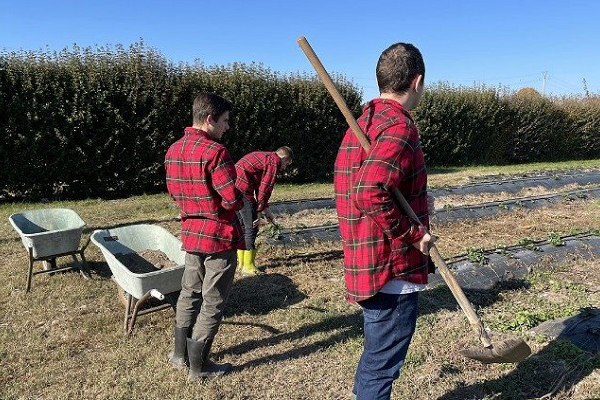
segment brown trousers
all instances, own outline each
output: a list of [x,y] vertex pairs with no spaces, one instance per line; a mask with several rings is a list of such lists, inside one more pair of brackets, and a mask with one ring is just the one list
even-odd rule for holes
[[196,253],[186,253],[184,273],[182,279],[182,287],[177,304],[176,317],[176,326],[180,328],[192,327],[192,340],[203,341],[214,338],[217,332],[223,317],[223,312],[230,292],[236,269],[236,250],[210,254]]

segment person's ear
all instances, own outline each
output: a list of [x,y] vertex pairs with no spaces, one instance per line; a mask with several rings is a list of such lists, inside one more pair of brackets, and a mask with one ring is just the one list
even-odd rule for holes
[[415,77],[411,83],[411,89],[417,92],[420,90],[421,86],[423,83],[423,75],[420,74],[416,76]]
[[209,114],[207,117],[206,121],[207,125],[215,125],[215,121],[216,122],[212,115]]

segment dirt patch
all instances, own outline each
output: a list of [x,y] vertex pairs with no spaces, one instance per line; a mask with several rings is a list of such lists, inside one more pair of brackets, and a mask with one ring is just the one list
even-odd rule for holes
[[133,273],[146,273],[175,267],[177,264],[168,258],[164,252],[157,250],[146,250],[139,253],[115,254],[115,257]]

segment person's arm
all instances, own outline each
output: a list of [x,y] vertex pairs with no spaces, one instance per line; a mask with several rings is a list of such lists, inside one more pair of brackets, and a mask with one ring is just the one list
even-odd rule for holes
[[263,210],[263,213],[267,220],[274,225],[277,225],[274,216],[268,207]]
[[400,187],[406,171],[410,170],[413,156],[413,148],[410,142],[409,132],[405,130],[399,131],[388,130],[382,133],[373,144],[369,153],[359,170],[354,184],[352,196],[357,207],[372,220],[386,235],[392,239],[398,238],[408,244],[419,242],[426,232],[424,226],[414,223],[406,216],[401,213],[393,198],[393,190]]
[[214,165],[212,169],[212,183],[213,187],[221,197],[221,205],[224,209],[232,211],[239,211],[243,206],[243,202],[242,193],[235,187],[236,173],[234,164],[228,151],[224,148],[221,148],[218,152],[214,160]]
[[257,196],[257,211],[260,212],[268,207],[268,200],[269,200],[275,183],[276,177],[278,170],[278,166],[276,162],[267,159],[265,163],[265,169],[264,169],[261,181],[259,185]]

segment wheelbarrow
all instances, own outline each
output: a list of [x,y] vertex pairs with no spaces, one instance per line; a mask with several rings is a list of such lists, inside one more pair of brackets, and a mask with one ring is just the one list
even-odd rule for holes
[[[115,228],[95,231],[91,236],[91,240],[101,251],[113,275],[113,279],[124,293],[126,302],[123,326],[127,334],[132,333],[137,316],[159,311],[176,305],[177,292],[181,291],[181,280],[184,272],[185,252],[181,250],[181,242],[167,230],[159,226],[147,224],[136,224]],[[129,267],[122,262],[124,255],[143,252],[147,250],[160,250],[177,266],[169,268],[140,273],[132,271]],[[152,298],[168,302],[141,310],[144,304]],[[138,299],[132,311],[133,298]]]
[[[30,210],[10,215],[9,221],[20,237],[29,257],[29,265],[26,292],[31,290],[33,275],[55,273],[60,271],[78,269],[84,278],[89,279],[84,252],[89,243],[89,238],[80,249],[81,236],[86,224],[76,212],[70,209],[55,208],[47,209]],[[46,269],[39,271],[33,272],[34,262],[40,261],[55,266],[56,258],[64,256],[72,256],[75,264],[66,267]],[[77,259],[76,255],[80,256],[81,262]]]

